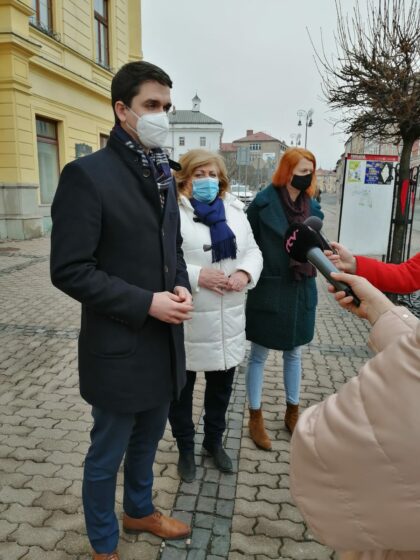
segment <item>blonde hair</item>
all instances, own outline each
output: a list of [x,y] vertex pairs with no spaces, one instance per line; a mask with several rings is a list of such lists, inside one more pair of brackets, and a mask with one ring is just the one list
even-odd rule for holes
[[218,197],[223,198],[225,193],[229,190],[229,184],[226,166],[224,160],[219,154],[203,149],[192,149],[180,157],[179,162],[182,167],[180,171],[176,171],[174,175],[177,185],[178,193],[186,196],[190,199],[191,195],[191,184],[188,184],[195,170],[202,165],[214,164],[218,170],[219,190]]

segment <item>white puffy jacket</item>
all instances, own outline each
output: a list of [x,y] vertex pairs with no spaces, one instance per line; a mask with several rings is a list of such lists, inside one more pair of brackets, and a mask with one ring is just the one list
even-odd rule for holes
[[196,371],[208,371],[225,370],[237,365],[243,360],[245,353],[245,300],[246,290],[242,292],[228,291],[222,296],[210,290],[198,286],[198,280],[201,268],[216,268],[222,270],[228,276],[237,270],[245,270],[252,278],[246,289],[253,288],[258,281],[262,268],[262,255],[254,239],[252,231],[244,211],[244,204],[228,192],[223,199],[227,223],[235,234],[238,251],[236,260],[225,259],[217,263],[212,263],[212,251],[204,251],[203,246],[211,244],[210,230],[207,225],[194,221],[194,209],[186,196],[180,196],[181,233],[183,238],[183,249],[193,296],[194,309],[191,320],[184,322],[187,370]]

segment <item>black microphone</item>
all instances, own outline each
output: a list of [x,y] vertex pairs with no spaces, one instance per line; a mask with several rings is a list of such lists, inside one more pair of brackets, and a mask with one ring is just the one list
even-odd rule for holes
[[347,284],[336,280],[331,277],[331,272],[340,272],[330,261],[323,252],[321,243],[316,233],[308,226],[302,223],[292,223],[287,230],[284,237],[284,247],[289,256],[293,259],[299,262],[305,262],[309,261],[334,287],[338,291],[344,291],[347,295],[351,295],[356,306],[360,306],[360,301]]
[[338,254],[336,250],[331,246],[330,241],[326,238],[322,232],[323,222],[319,217],[315,216],[309,216],[303,223],[312,229],[316,233],[320,240],[322,245],[322,250],[331,250],[334,254]]

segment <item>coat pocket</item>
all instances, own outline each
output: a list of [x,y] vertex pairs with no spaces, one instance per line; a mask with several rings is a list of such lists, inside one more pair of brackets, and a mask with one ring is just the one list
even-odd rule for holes
[[98,314],[93,311],[88,309],[86,315],[86,327],[85,331],[86,341],[90,352],[95,355],[106,358],[128,357],[135,352],[137,345],[137,333],[127,325],[116,321],[104,315]]

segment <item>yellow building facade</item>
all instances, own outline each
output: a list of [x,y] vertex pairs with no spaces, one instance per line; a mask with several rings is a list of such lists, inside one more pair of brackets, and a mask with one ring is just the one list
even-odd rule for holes
[[50,209],[60,171],[67,162],[97,150],[105,143],[114,122],[110,99],[111,80],[115,71],[127,62],[141,59],[141,0],[0,0],[0,239],[26,239],[46,234],[51,226]]

